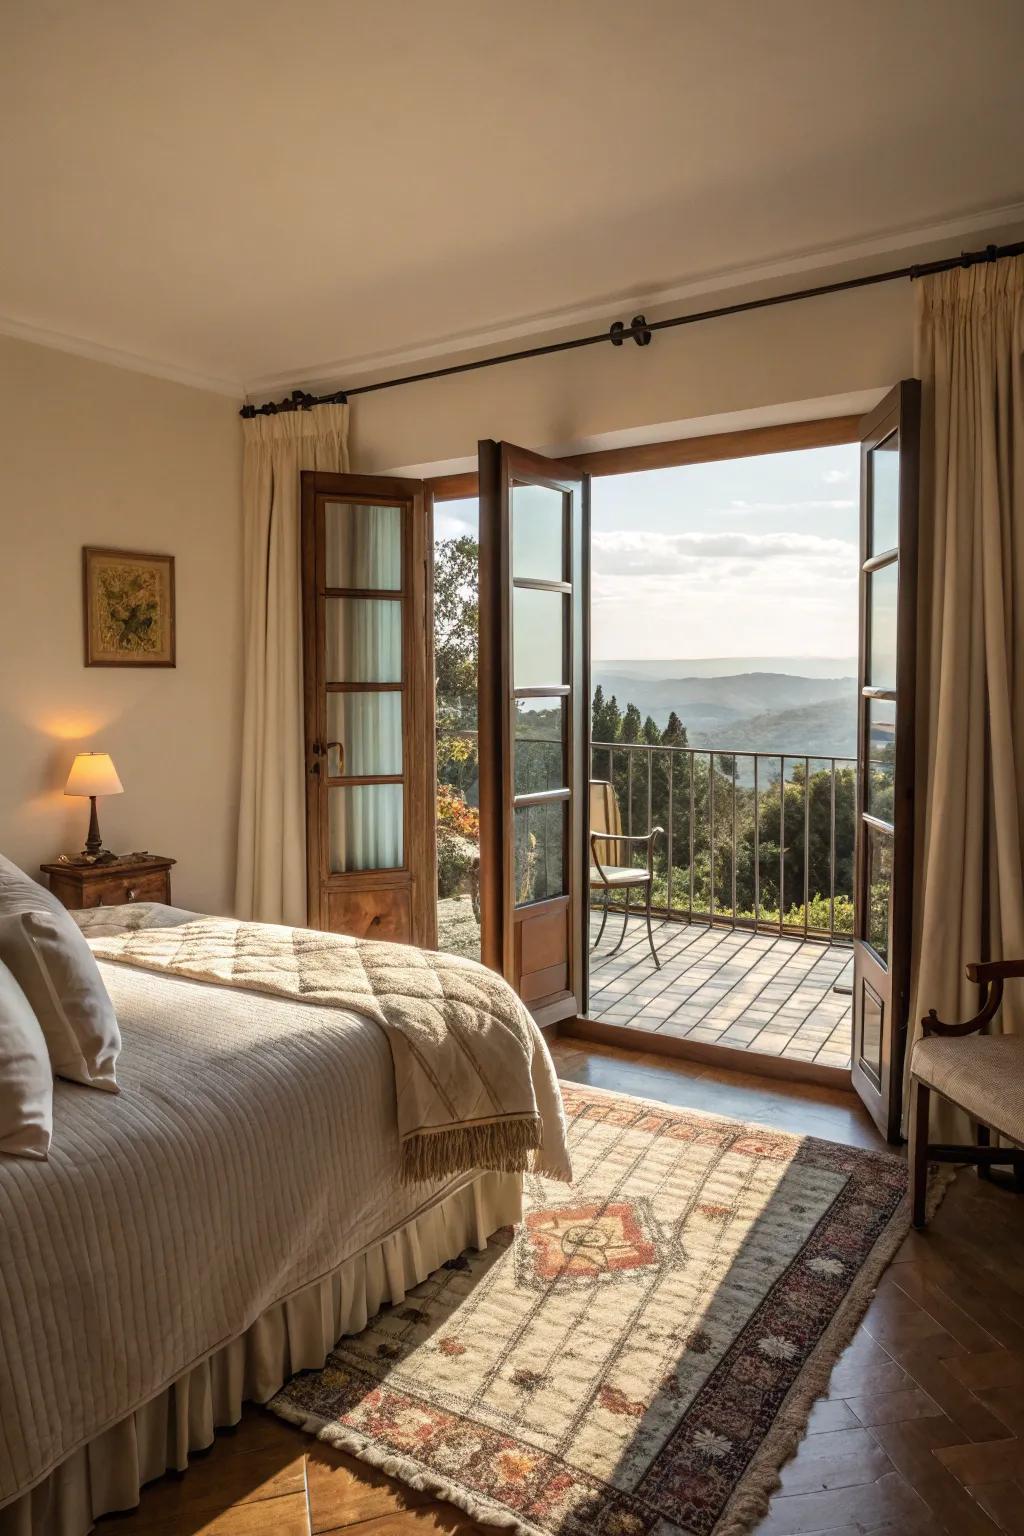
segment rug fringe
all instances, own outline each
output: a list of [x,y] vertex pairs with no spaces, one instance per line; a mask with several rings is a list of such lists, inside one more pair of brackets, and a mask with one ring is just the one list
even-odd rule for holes
[[[853,1337],[877,1290],[879,1281],[911,1229],[909,1191],[907,1192],[825,1333],[821,1337],[811,1359],[804,1365],[771,1429],[755,1455],[743,1479],[713,1532],[713,1536],[748,1536],[755,1523],[767,1514],[772,1495],[781,1484],[781,1472],[803,1441],[813,1403],[826,1392],[836,1362]],[[957,1173],[955,1167],[933,1166],[928,1186],[927,1213],[929,1220],[938,1209]]]
[[535,1114],[471,1125],[456,1125],[436,1130],[418,1131],[404,1141],[401,1150],[401,1183],[406,1184],[440,1181],[472,1168],[508,1173],[527,1172],[531,1166],[531,1158],[541,1148],[542,1132],[540,1117]]
[[427,1493],[461,1510],[480,1525],[501,1529],[515,1536],[546,1536],[539,1527],[525,1523],[513,1514],[476,1498],[464,1488],[443,1478],[412,1459],[382,1450],[357,1432],[273,1399],[267,1405],[276,1415],[316,1438],[355,1457],[386,1475],[398,1480],[414,1490]]

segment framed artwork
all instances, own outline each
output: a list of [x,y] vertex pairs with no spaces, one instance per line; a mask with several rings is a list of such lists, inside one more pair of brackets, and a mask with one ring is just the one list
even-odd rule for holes
[[90,547],[83,548],[85,666],[175,666],[175,585],[173,556]]

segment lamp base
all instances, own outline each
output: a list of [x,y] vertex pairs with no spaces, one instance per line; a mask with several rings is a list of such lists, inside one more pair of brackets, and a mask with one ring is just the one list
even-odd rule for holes
[[96,795],[90,797],[90,820],[86,844],[81,856],[83,860],[92,864],[102,864],[115,861],[118,856],[109,850],[103,848],[98,821]]

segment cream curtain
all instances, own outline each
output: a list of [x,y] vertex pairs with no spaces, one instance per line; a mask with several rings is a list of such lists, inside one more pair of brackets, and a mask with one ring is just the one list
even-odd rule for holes
[[[917,284],[917,371],[923,384],[918,731],[917,919],[911,1017],[913,1037],[920,1033],[920,1018],[933,1006],[948,1021],[975,1013],[979,991],[965,980],[964,967],[971,959],[1024,957],[1024,366],[1024,259],[1017,258],[929,276]],[[1011,982],[1002,1014],[1002,1027],[1020,1033],[1024,1017],[1020,989]],[[943,1134],[954,1129],[948,1109]]]
[[300,474],[302,470],[348,471],[348,406],[332,405],[244,421],[243,500],[244,624],[244,687],[242,757],[236,881],[236,914],[243,918],[304,926],[306,919],[305,850],[305,793],[300,554]]

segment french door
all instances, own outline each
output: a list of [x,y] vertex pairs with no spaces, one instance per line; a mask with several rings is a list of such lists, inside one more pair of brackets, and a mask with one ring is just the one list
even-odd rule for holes
[[543,1025],[586,1013],[587,835],[589,736],[589,477],[570,466],[501,442],[485,441],[479,444],[480,538],[480,640],[479,743],[481,834],[481,949],[484,962],[503,973]]
[[902,1073],[909,1001],[914,825],[914,700],[920,383],[913,379],[899,384],[862,423],[861,471],[859,701],[852,1068],[854,1086],[888,1140],[899,1140],[902,1096]]
[[302,583],[307,834],[307,920],[312,927],[433,947],[436,941],[434,779],[432,638],[428,620],[426,518],[420,481],[306,472],[302,476]]

